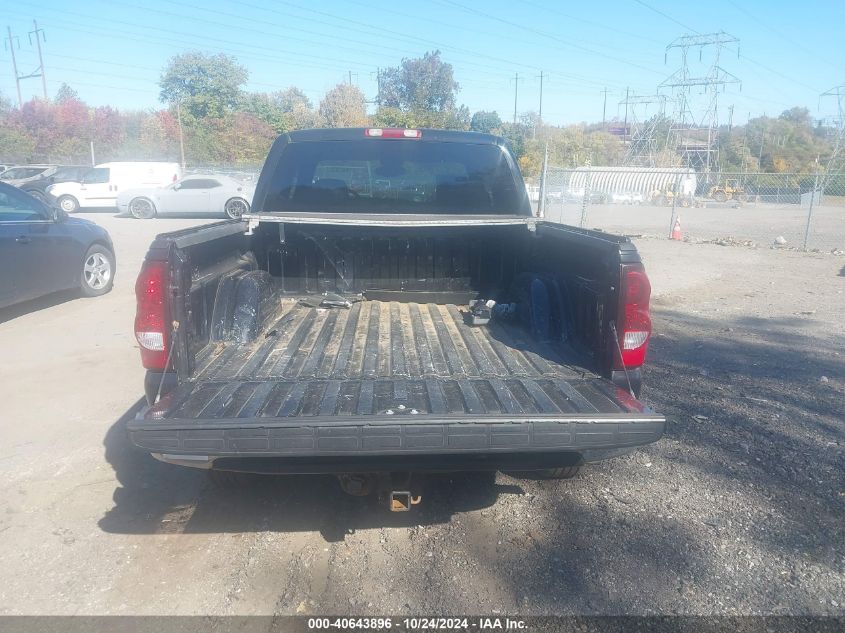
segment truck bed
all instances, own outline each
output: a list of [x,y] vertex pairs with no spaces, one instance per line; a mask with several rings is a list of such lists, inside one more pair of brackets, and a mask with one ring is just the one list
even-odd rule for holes
[[281,316],[259,340],[247,345],[231,342],[209,344],[198,356],[196,375],[141,414],[130,426],[135,442],[151,450],[192,454],[213,448],[215,454],[309,454],[402,452],[420,450],[520,450],[640,444],[662,431],[663,420],[615,385],[575,365],[575,356],[560,345],[534,343],[518,326],[494,321],[484,326],[470,326],[456,305],[363,301],[346,308],[317,308],[287,298]]

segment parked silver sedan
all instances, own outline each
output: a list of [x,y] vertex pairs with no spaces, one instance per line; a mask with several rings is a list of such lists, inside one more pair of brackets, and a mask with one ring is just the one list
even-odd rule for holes
[[238,219],[245,213],[249,211],[254,193],[254,185],[242,183],[228,176],[216,175],[193,175],[161,188],[149,188],[125,190],[118,195],[117,202],[118,209],[122,212],[128,211],[134,218],[145,219],[153,218],[158,214],[196,214],[213,215],[222,214],[233,219]]

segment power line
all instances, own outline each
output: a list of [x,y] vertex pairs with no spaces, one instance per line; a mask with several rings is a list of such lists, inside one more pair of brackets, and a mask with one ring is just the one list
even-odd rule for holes
[[[427,39],[407,34],[385,33],[384,29],[362,22],[345,18],[341,19],[330,13],[305,7],[288,2],[280,1],[276,4],[281,4],[341,21],[341,24],[334,24],[321,20],[299,16],[293,16],[273,9],[244,2],[232,2],[253,9],[284,16],[288,21],[291,17],[298,19],[348,31],[358,32],[371,37],[377,34],[380,39],[389,39],[405,43],[420,43],[440,49],[489,60],[499,63],[536,70],[536,66],[514,62],[510,60],[440,43]],[[462,62],[465,64],[485,68],[497,70],[501,67],[473,62]],[[310,31],[302,31],[310,34],[334,40],[336,36]],[[395,50],[404,54],[416,54],[405,50],[385,47],[381,46],[386,50]],[[174,2],[178,5],[205,10],[204,8],[184,3]],[[254,20],[241,16],[232,16],[249,22]],[[359,26],[366,30],[350,26],[350,24]],[[218,11],[214,13],[223,13]],[[357,40],[348,40],[358,42]]]
[[802,50],[809,55],[828,64],[830,66],[841,70],[843,67],[837,64],[832,63],[828,58],[813,51],[807,48],[800,43],[786,35],[780,31],[768,25],[751,13],[745,8],[730,0],[728,0],[729,4],[755,21],[757,25],[763,27],[794,46]]
[[635,33],[618,29],[606,24],[571,15],[529,0],[519,0],[524,4],[526,4],[568,19],[586,24],[632,38],[640,39],[646,41],[659,44],[658,40]]
[[[726,47],[726,49],[736,53],[739,57],[785,80],[813,91],[818,94],[818,90],[796,79],[789,77],[774,69],[745,55],[740,53],[739,49],[736,50]],[[674,23],[697,35],[701,35],[701,32],[677,20],[665,12],[654,7],[641,0],[633,0],[638,4],[660,15]]]
[[[423,16],[419,16],[383,7],[378,7],[356,0],[346,0],[352,4],[396,15],[414,20],[420,20],[452,28],[458,28],[463,32],[471,32],[491,37],[498,40],[502,35],[481,30],[461,24],[450,23]],[[576,79],[597,85],[620,85],[608,80],[599,80],[594,76],[577,75],[569,73],[544,71],[546,78],[550,74]],[[519,64],[511,60],[506,60],[510,64],[534,70],[534,66],[523,64]],[[529,40],[516,38],[510,33],[508,37],[512,41],[529,43]],[[444,46],[435,42],[429,42],[434,46],[446,50]],[[606,27],[613,31],[612,27]],[[492,58],[499,61],[499,58]],[[467,81],[463,79],[462,83]]]
[[[150,94],[154,94],[158,93],[158,90],[128,87],[86,82],[80,82],[74,81],[73,84],[82,86],[100,88],[118,91],[128,91],[145,93]],[[59,85],[66,82],[59,80],[54,80],[50,79],[48,83]]]
[[[124,31],[112,28],[105,30],[96,30],[76,28],[80,23],[59,18],[57,22],[66,30],[116,39],[135,41],[143,44],[158,43],[165,43],[183,50],[186,45],[207,47],[208,39],[203,39],[195,43],[190,40],[194,38],[200,38],[189,33],[139,25],[139,28],[173,34],[181,39],[170,39],[156,35],[143,34],[132,31]],[[346,66],[350,59],[329,58],[290,51],[228,41],[215,38],[215,42],[243,46],[261,51],[282,52],[293,57],[301,57],[334,61]],[[244,52],[240,49],[234,48],[218,48],[213,50],[224,52],[234,52],[245,58],[275,63],[291,61],[286,58],[276,56],[258,55],[252,52]],[[340,65],[329,66],[307,62],[297,61],[297,64],[316,68],[336,70]],[[93,16],[81,15],[95,20],[100,19]],[[124,22],[120,24],[130,24]]]
[[28,33],[30,44],[32,43],[32,37],[34,34],[37,48],[39,63],[38,73],[30,76],[40,76],[42,80],[43,94],[44,99],[47,100],[48,98],[46,80],[46,76],[43,59],[41,45],[42,40],[46,43],[46,38],[43,30],[38,27],[37,21],[33,19],[34,30]]
[[[383,29],[364,23],[352,20],[351,23],[361,25],[369,31],[349,27],[350,20],[346,19],[342,20],[342,24],[333,24],[320,20],[298,16],[294,16],[268,8],[244,2],[235,2],[246,7],[276,14],[283,15],[289,22],[291,18],[324,25],[334,28],[339,28],[346,32],[350,31],[357,32],[370,36],[377,34],[380,39],[391,39],[406,43],[410,40],[414,40],[446,50],[452,50],[457,51],[461,54],[490,59],[497,62],[534,69],[534,66],[516,63],[509,60],[446,45],[410,35],[386,35]],[[289,24],[279,24],[222,11],[207,8],[182,2],[172,2],[172,4],[190,9],[200,10],[252,23],[268,24],[278,26],[282,28],[289,28]],[[336,43],[338,39],[356,44],[355,51],[371,55],[376,55],[380,53],[369,53],[360,49],[360,45],[373,46],[370,42],[365,42],[335,35],[305,30],[298,27],[297,32],[310,34],[320,38],[325,38],[330,40],[333,47],[337,48]],[[339,19],[331,14],[286,2],[281,3],[301,10],[328,16],[334,19]],[[465,61],[461,63],[481,68],[499,70],[500,66]],[[197,18],[193,15],[189,18],[194,21],[198,20],[212,25],[229,28],[230,25],[202,18]],[[145,9],[148,11],[180,18],[187,18],[188,16],[158,9]],[[379,50],[391,50],[406,54],[415,54],[413,52],[393,47],[387,47],[379,45]],[[288,35],[285,39],[301,41],[310,44],[315,44],[313,40]],[[274,37],[278,34],[256,29],[246,29],[259,34]],[[489,74],[504,79],[504,74],[498,72]],[[134,8],[134,5],[116,2],[121,5]],[[155,28],[143,26],[141,28]],[[96,19],[94,16],[86,16]],[[166,29],[155,29],[165,31]]]
[[655,70],[627,60],[605,54],[600,51],[579,45],[540,30],[522,25],[496,16],[474,8],[466,6],[453,0],[433,0],[438,4],[445,4],[460,8],[469,13],[485,17],[492,20],[529,32],[536,34],[556,42],[566,47],[573,48],[620,63],[641,69],[651,73],[660,74],[660,72]]
[[[177,32],[169,29],[164,29],[153,27],[149,27],[141,25],[140,28],[168,33],[172,33],[177,34],[181,36],[188,35],[181,32]],[[309,56],[304,54],[296,53],[291,53],[298,56],[313,57],[319,59],[326,59],[339,62],[343,62],[346,60],[332,60],[332,58],[328,58],[320,56]],[[216,13],[233,17],[237,17],[241,19],[247,19],[240,16],[235,16],[232,14],[226,14],[225,12],[221,12],[217,11]],[[209,20],[204,20],[205,22],[213,24],[219,26],[225,26],[217,22]],[[183,17],[178,14],[173,14],[169,12],[159,12],[159,13],[176,16]],[[175,3],[180,4],[189,8],[193,8],[193,6],[185,3]],[[320,66],[316,64],[312,64],[313,66],[323,68],[328,68],[325,66]],[[81,16],[82,17],[89,17],[93,19],[99,19],[94,16]],[[269,50],[264,48],[252,46],[252,48],[258,48],[261,50]],[[489,67],[489,66],[478,64],[471,64],[474,65],[484,67]],[[258,31],[252,28],[251,30],[265,34],[268,34],[262,31]],[[503,76],[499,74],[488,73],[494,76]],[[74,12],[73,15],[76,16],[80,16],[78,12]],[[570,75],[563,73],[559,73],[563,76],[570,76]],[[332,36],[320,34],[320,36],[330,37]],[[118,23],[128,24],[124,22],[120,22]],[[241,3],[246,5],[248,3]],[[221,40],[225,43],[227,41]],[[262,22],[266,24],[266,21]],[[132,26],[137,26],[133,24]],[[308,40],[310,44],[310,40]],[[433,44],[437,45],[436,43]]]
[[[14,49],[15,42],[17,38],[13,38],[11,28],[7,25],[7,32],[8,36],[4,42],[4,46],[7,41],[8,43],[8,50],[10,51],[17,91],[18,103],[19,107],[22,107],[22,99],[20,85],[20,77],[18,73],[17,62]],[[19,40],[18,42],[18,48],[19,46]]]
[[646,3],[641,0],[633,0],[638,4],[639,4],[655,13],[660,15],[672,22],[693,33],[700,33],[697,30],[677,20],[668,14],[663,11],[656,8]]

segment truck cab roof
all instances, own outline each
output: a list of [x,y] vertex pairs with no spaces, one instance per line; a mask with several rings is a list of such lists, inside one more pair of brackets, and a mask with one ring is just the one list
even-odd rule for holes
[[[501,137],[490,134],[476,132],[420,128],[415,128],[420,134],[419,138],[395,139],[396,140],[449,142],[497,145],[505,145],[505,140]],[[341,141],[360,140],[368,137],[367,131],[377,129],[386,130],[403,129],[405,128],[321,128],[292,131],[287,134],[289,142],[316,141]],[[376,138],[374,135],[368,138]]]

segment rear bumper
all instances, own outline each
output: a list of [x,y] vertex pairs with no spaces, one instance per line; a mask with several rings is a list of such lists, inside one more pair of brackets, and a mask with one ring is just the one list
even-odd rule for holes
[[665,430],[665,419],[657,414],[572,416],[568,419],[540,415],[517,419],[506,416],[478,416],[468,420],[441,416],[436,419],[370,419],[363,425],[360,420],[321,418],[257,418],[206,421],[192,420],[181,423],[177,420],[158,421],[145,419],[146,409],[127,425],[131,442],[164,460],[197,467],[258,472],[345,472],[352,470],[485,470],[547,468],[600,460],[658,440]]

